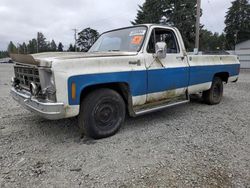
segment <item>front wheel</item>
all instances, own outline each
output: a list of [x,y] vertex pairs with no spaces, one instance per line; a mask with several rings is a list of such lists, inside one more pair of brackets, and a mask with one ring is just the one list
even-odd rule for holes
[[99,89],[94,91],[89,94],[82,100],[81,104],[79,117],[78,119],[80,128],[83,130],[86,135],[95,139],[99,139],[111,136],[115,134],[120,128],[125,118],[125,104],[123,98],[116,91],[109,89]]
[[223,95],[223,82],[220,77],[215,77],[213,80],[212,85],[210,89],[211,90],[205,91],[203,93],[203,98],[205,102],[206,103],[210,105],[220,104],[219,103],[221,102]]

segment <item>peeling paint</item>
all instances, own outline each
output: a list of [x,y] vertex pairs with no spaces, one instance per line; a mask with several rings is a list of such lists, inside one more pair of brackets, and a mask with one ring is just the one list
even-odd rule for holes
[[159,101],[173,98],[177,96],[178,96],[176,90],[169,90],[171,91],[166,91],[155,94],[149,94],[147,98],[147,103],[150,103]]

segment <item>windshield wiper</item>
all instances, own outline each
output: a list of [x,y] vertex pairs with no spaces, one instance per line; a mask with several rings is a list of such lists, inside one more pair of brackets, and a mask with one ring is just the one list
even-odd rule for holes
[[119,52],[121,50],[108,50],[108,52]]

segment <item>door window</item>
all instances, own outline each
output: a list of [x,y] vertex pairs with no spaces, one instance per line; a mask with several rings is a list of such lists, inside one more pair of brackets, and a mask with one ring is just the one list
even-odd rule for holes
[[180,52],[176,37],[173,31],[160,28],[157,28],[152,31],[148,45],[147,50],[148,53],[155,53],[155,44],[158,42],[165,42],[167,45],[167,54],[176,54]]

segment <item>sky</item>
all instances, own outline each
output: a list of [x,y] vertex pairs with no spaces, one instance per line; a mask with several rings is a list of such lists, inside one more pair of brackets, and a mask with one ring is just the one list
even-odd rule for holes
[[[70,43],[74,43],[74,33],[72,29],[77,28],[79,31],[87,27],[90,27],[96,29],[101,33],[105,31],[131,25],[130,21],[135,19],[139,5],[143,4],[145,0],[82,0],[5,0],[1,0],[0,7],[0,50],[6,50],[9,42],[12,41],[16,44],[26,42],[35,37],[37,32],[42,32],[49,42],[53,39],[57,42],[62,42],[66,49]],[[201,0],[202,2],[203,15],[200,22],[209,30],[215,32],[223,33],[225,16],[228,9],[231,5],[231,0]]]

